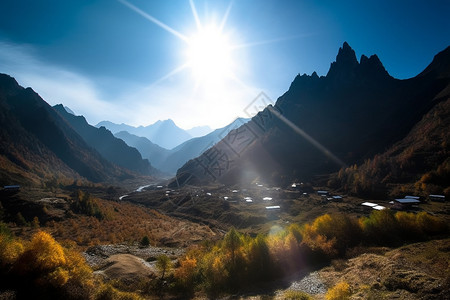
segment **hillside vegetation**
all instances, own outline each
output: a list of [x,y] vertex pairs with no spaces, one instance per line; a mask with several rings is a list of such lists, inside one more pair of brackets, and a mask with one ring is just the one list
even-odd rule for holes
[[445,194],[448,199],[450,195],[450,98],[434,106],[411,131],[404,139],[397,143],[384,153],[376,155],[362,164],[344,168],[332,176],[328,183],[330,187],[339,189],[343,192],[365,197],[375,197],[397,196],[403,193],[412,193],[425,196],[429,194]]

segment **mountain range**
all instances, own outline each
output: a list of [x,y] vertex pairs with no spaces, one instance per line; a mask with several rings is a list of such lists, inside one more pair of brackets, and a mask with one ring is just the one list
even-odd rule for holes
[[133,177],[133,173],[110,162],[89,145],[73,128],[66,120],[37,94],[30,88],[22,88],[15,79],[5,74],[0,74],[0,153],[1,169],[0,184],[39,184],[46,181],[55,179],[60,182],[71,182],[75,180],[84,178],[93,182],[115,181]]
[[[450,46],[438,54],[425,70],[413,78],[402,80],[391,77],[376,55],[356,57],[355,51],[345,42],[340,49],[326,76],[300,74],[295,77],[287,92],[278,98],[274,106],[270,105],[250,120],[238,119],[230,125],[200,137],[193,138],[171,120],[159,121],[149,126],[136,127],[108,122],[99,123],[96,127],[89,125],[86,120],[61,105],[52,107],[30,88],[23,88],[12,77],[0,73],[0,184],[41,184],[51,180],[68,183],[78,180],[88,180],[92,182],[113,182],[141,175],[162,175],[155,167],[172,174],[176,171],[177,177],[172,184],[201,184],[213,181],[228,184],[248,183],[256,180],[284,184],[296,180],[326,178],[330,187],[349,193],[376,196],[409,188],[419,192],[450,193],[449,129],[450,81]],[[142,136],[152,136],[155,141]]]
[[53,107],[71,126],[83,139],[86,143],[92,147],[110,162],[116,165],[136,172],[145,175],[154,175],[159,172],[153,168],[147,159],[142,159],[142,157],[138,150],[129,146],[122,140],[116,137],[108,130],[104,127],[97,128],[88,124],[87,120],[82,116],[76,116],[68,111],[64,106],[60,104]]
[[257,179],[281,183],[295,179],[302,180],[310,179],[320,175],[333,173],[354,164],[361,164],[365,161],[384,151],[407,136],[413,127],[437,104],[448,99],[450,79],[450,47],[435,56],[434,60],[422,73],[411,79],[399,80],[390,76],[376,54],[369,57],[363,55],[358,62],[354,50],[345,42],[339,51],[326,76],[319,77],[315,72],[311,75],[297,75],[288,91],[281,96],[273,107],[269,105],[246,124],[231,132],[213,147],[198,157],[189,161],[177,171],[177,182],[196,184],[213,181],[233,184]]
[[[110,130],[114,134],[123,131],[127,131],[127,132],[140,137],[145,137],[153,143],[167,149],[171,149],[192,138],[190,134],[176,125],[172,119],[162,121],[160,120],[151,125],[135,127],[125,124],[118,124],[108,121],[99,122],[95,127],[104,127]],[[193,132],[198,131],[194,127]]]
[[143,157],[148,159],[155,167],[164,172],[171,174],[175,174],[178,168],[180,167],[189,160],[200,155],[204,151],[219,141],[228,134],[228,132],[246,123],[249,119],[238,118],[237,119],[225,127],[217,129],[203,136],[190,139],[170,150],[161,147],[153,143],[145,137],[141,137],[131,134],[126,131],[122,131],[115,134],[115,136],[125,141],[129,145],[139,150]]

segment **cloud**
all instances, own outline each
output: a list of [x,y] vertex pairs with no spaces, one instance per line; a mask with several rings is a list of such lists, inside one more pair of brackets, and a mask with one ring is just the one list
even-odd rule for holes
[[16,78],[20,85],[32,87],[46,101],[52,105],[62,103],[72,109],[76,114],[85,116],[89,122],[94,125],[103,120],[134,125],[148,125],[158,120],[171,119],[184,128],[189,128],[200,125],[208,125],[215,129],[231,122],[238,116],[248,117],[244,111],[245,107],[259,94],[261,90],[241,83],[236,80],[229,80],[220,86],[197,87],[186,70],[179,72],[155,84],[141,85],[132,84],[119,78],[113,78],[108,82],[113,82],[119,86],[119,93],[112,96],[95,84],[101,81],[59,66],[39,60],[33,48],[25,45],[19,45],[0,41],[0,72],[8,74]]
[[0,71],[8,74],[16,78],[20,85],[33,88],[43,99],[51,105],[62,103],[72,109],[78,114],[82,114],[86,116],[88,120],[96,121],[100,119],[104,116],[110,115],[115,118],[120,117],[121,111],[114,105],[100,98],[95,86],[88,78],[60,67],[44,63],[36,58],[34,54],[33,48],[30,47],[0,42],[0,65],[2,66]]

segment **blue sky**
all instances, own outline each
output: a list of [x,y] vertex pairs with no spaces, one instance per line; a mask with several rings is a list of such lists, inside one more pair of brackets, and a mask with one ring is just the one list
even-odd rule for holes
[[[148,125],[160,119],[172,119],[183,128],[204,125],[219,127],[229,123],[238,116],[246,117],[245,108],[260,92],[264,92],[274,101],[285,92],[296,75],[315,71],[324,76],[343,42],[347,41],[359,56],[377,54],[390,74],[401,79],[413,77],[423,70],[437,53],[450,45],[450,1],[302,1],[252,1],[248,0],[232,1],[176,0],[166,1],[122,0],[75,0],[59,1],[5,0],[0,3],[0,72],[12,75],[24,86],[30,86],[51,104],[63,103],[79,114],[84,114],[92,125],[104,120],[135,125]],[[209,54],[201,51],[192,57],[192,41],[206,28],[212,29],[212,38],[225,43],[227,51],[219,56],[220,64],[205,58]],[[210,45],[204,42],[199,47],[209,49]],[[198,61],[196,66],[193,57]]]

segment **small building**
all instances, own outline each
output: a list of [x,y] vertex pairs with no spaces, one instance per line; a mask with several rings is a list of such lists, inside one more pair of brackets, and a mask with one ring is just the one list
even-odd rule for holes
[[1,191],[3,193],[6,195],[12,195],[18,193],[20,190],[20,185],[7,185],[6,187],[5,185]]
[[443,195],[430,194],[429,197],[430,200],[433,201],[445,202],[445,196]]
[[379,205],[375,203],[367,202],[365,202],[360,205],[376,210],[382,210],[387,208],[381,205]]
[[268,218],[272,220],[279,219],[280,210],[280,206],[276,205],[277,206],[267,206],[265,207],[266,213]]
[[393,208],[403,210],[411,208],[412,206],[416,204],[420,204],[420,200],[408,198],[405,198],[401,199],[395,199]]
[[334,202],[335,201],[342,201],[343,197],[338,195],[334,196],[332,196]]
[[272,197],[265,197],[264,196],[263,201],[271,201],[272,199]]
[[274,210],[279,210],[280,208],[280,206],[278,205],[274,206],[268,206],[264,207],[267,208],[265,209],[269,211]]
[[412,196],[409,195],[404,197],[406,199],[413,199],[420,200],[420,197],[418,196]]
[[372,208],[376,206],[377,206],[377,204],[369,202],[365,202],[361,204],[361,205]]
[[319,190],[321,191],[317,191],[317,194],[321,196],[326,196],[330,193],[327,191]]
[[254,200],[250,197],[244,197],[244,201],[247,203],[252,203],[253,201]]
[[18,190],[20,189],[20,185],[7,185],[3,187],[4,190],[13,191]]
[[386,207],[379,205],[375,205],[377,206],[372,207],[373,209],[378,210],[382,210],[386,209]]

